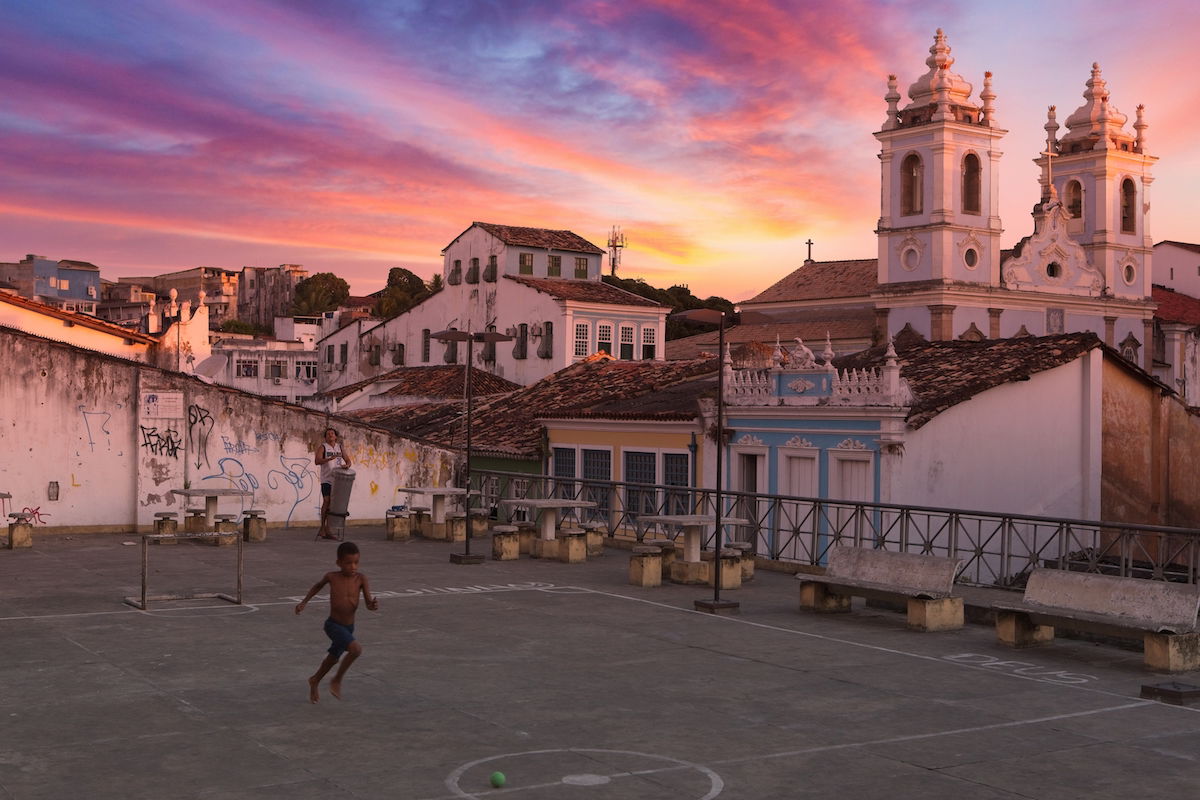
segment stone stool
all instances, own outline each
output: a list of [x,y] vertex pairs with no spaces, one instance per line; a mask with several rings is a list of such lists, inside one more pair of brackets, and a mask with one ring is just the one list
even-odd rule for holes
[[741,579],[742,583],[752,580],[754,576],[755,566],[755,556],[752,550],[753,546],[750,542],[739,541],[727,543],[726,548],[736,550],[740,553],[740,565]]
[[32,548],[32,535],[33,527],[31,521],[34,515],[24,512],[14,512],[7,515],[13,520],[8,527],[7,549]]
[[214,526],[216,533],[221,534],[213,539],[214,544],[218,546],[227,546],[235,543],[238,532],[236,522],[235,522],[237,515],[233,514],[219,514],[214,516],[215,524]]
[[654,539],[644,543],[648,545],[658,547],[661,551],[662,580],[671,580],[672,566],[678,558],[678,549],[674,541],[670,539]]
[[445,531],[445,540],[452,542],[457,542],[464,541],[466,537],[467,515],[465,511],[447,511],[445,517],[444,529]]
[[518,528],[514,525],[496,525],[491,528],[492,534],[492,560],[517,560],[519,556],[519,541]]
[[264,510],[253,509],[243,511],[243,541],[250,542],[259,542],[266,541],[267,535],[266,523]]
[[385,514],[386,538],[390,541],[406,541],[411,537],[412,529],[409,515],[406,511],[396,510],[388,510]]
[[468,522],[473,538],[482,538],[488,531],[489,518],[485,512],[477,510],[469,513]]
[[432,538],[431,533],[431,520],[429,507],[414,506],[409,508],[410,522],[410,530],[411,534],[425,538]]
[[572,564],[585,563],[587,555],[587,546],[586,531],[580,528],[564,528],[557,534],[558,548],[557,558],[563,563]]
[[660,586],[662,582],[661,551],[658,547],[647,545],[637,545],[633,547],[629,563],[629,584],[646,588]]
[[189,508],[187,511],[187,516],[184,521],[184,526],[185,532],[191,533],[204,532],[207,528],[207,519],[206,510],[202,508]]
[[586,542],[587,556],[591,558],[604,555],[604,540],[607,533],[607,525],[602,522],[585,522],[580,526],[586,533]]
[[533,559],[557,559],[561,540],[557,538],[553,539],[543,539],[535,534],[530,537],[530,547],[529,556]]
[[[178,512],[155,512],[154,533],[160,535],[175,535],[178,531]],[[156,541],[160,544],[167,543],[174,544],[178,540],[172,539],[161,539]]]
[[533,542],[537,535],[536,526],[534,522],[530,521],[520,521],[516,523],[518,529],[519,543],[519,552],[522,554],[532,554]]
[[[737,589],[741,587],[741,569],[740,564],[742,554],[740,550],[724,548],[720,551],[721,589]],[[716,564],[710,564],[707,583],[713,586],[716,578]]]

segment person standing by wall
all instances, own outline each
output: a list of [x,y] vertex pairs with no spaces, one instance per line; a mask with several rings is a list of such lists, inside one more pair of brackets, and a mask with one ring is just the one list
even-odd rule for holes
[[331,497],[333,469],[338,468],[349,468],[350,460],[343,450],[339,434],[333,427],[327,427],[324,432],[323,440],[317,444],[315,451],[315,462],[320,468],[320,474],[322,501],[319,537],[325,539],[337,539],[328,529],[328,515]]

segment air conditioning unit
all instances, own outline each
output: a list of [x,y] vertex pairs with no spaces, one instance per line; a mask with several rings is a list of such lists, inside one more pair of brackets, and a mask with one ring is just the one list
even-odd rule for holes
[[529,332],[531,336],[537,337],[541,336],[543,332],[542,324],[535,323],[529,326]]
[[346,367],[346,362],[340,362],[334,365],[337,371],[344,371]]
[[93,285],[87,285],[87,296],[94,299],[97,295],[97,288]]
[[277,386],[281,384],[281,378],[277,377],[276,377],[272,379],[272,383]]
[[333,363],[326,363],[322,365],[322,371],[326,373],[332,372],[333,368]]
[[518,335],[518,330],[516,326],[509,326],[505,331],[506,336],[514,337]]

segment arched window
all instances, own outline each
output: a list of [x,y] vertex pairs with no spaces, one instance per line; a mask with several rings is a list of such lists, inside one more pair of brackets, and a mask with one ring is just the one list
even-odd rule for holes
[[1082,189],[1080,181],[1072,180],[1067,183],[1065,193],[1065,205],[1071,219],[1078,219],[1082,217]]
[[981,210],[981,167],[979,157],[971,152],[963,158],[962,175],[962,209],[964,214],[979,214]]
[[1133,181],[1127,178],[1121,184],[1121,229],[1123,233],[1136,233],[1136,189]]
[[921,214],[923,210],[922,195],[922,165],[919,155],[911,154],[903,160],[901,167],[901,214],[906,216],[911,215]]

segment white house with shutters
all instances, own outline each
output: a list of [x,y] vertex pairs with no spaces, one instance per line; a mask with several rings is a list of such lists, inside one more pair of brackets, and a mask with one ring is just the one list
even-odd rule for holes
[[467,343],[437,341],[432,335],[447,329],[476,332],[493,331],[512,336],[512,341],[471,345],[475,367],[524,386],[601,350],[625,360],[662,360],[667,307],[601,281],[601,272],[605,251],[572,232],[475,222],[443,249],[443,289],[393,319],[342,329],[319,342],[322,392],[381,375],[400,366],[465,364]]

